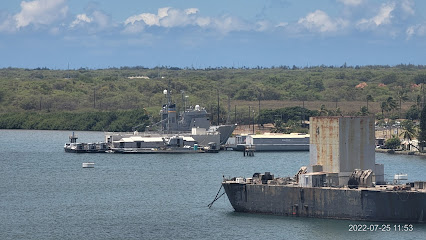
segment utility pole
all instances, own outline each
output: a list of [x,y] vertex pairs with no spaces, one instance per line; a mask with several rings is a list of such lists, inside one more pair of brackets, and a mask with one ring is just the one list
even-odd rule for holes
[[187,111],[186,110],[186,99],[185,92],[186,91],[182,90],[181,89],[182,101],[183,107],[182,105],[183,109],[183,112]]
[[219,93],[219,89],[217,89],[217,114],[218,124],[217,124],[219,127],[220,123],[220,117],[219,119],[220,115],[219,117],[220,111],[219,113],[220,109],[220,102]]
[[93,104],[93,108],[96,108],[96,90],[94,87],[94,93]]
[[235,104],[234,109],[235,109],[234,112],[234,123],[237,124],[237,107]]
[[261,117],[260,113],[261,107],[260,99],[260,95],[259,93],[258,103],[259,101],[258,106],[259,104],[258,109],[258,124],[259,128],[261,123],[260,122],[260,115]]
[[302,100],[302,116],[301,123],[301,127],[303,127],[303,124],[305,120],[305,100]]
[[249,105],[249,110],[248,115],[249,113],[248,118],[248,124],[249,126],[248,126],[250,130],[250,124],[251,119],[250,114],[251,110]]
[[255,112],[253,109],[253,126],[252,124],[253,132],[251,133],[255,134]]
[[230,123],[231,105],[230,101],[230,97],[228,94],[228,102],[227,111],[227,115],[226,124],[229,124]]
[[424,85],[425,83],[422,84],[422,89],[423,101],[422,110],[425,106],[425,101],[426,103],[425,94],[424,88],[425,86]]
[[167,97],[167,121],[168,119],[167,126],[167,133],[171,133],[170,124],[170,119],[171,115],[170,113],[171,97],[171,81],[169,78],[168,82]]

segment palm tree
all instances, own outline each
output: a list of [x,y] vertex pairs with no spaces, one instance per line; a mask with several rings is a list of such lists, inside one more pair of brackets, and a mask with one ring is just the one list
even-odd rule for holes
[[319,116],[325,116],[329,115],[329,109],[328,111],[324,104],[322,105],[321,105],[319,113]]
[[380,106],[382,113],[383,119],[384,117],[384,111],[387,111],[388,107],[387,102],[382,102]]
[[403,132],[401,132],[400,137],[401,135],[404,139],[408,141],[409,146],[411,146],[411,141],[417,134],[417,129],[413,122],[409,120],[405,120],[401,123],[401,127],[403,130]]
[[397,108],[397,104],[395,100],[391,97],[388,97],[387,101],[386,99],[387,108],[388,106],[388,111],[392,111],[393,113],[393,110]]
[[366,109],[368,113],[368,104],[370,100],[371,102],[374,101],[373,97],[371,95],[367,95],[366,99],[367,105],[367,109]]
[[420,110],[421,100],[422,100],[420,95],[417,95],[416,100],[417,110],[420,111],[419,108]]
[[361,106],[360,112],[357,113],[361,116],[365,116],[369,115],[368,108],[364,106],[362,108]]
[[401,114],[402,102],[408,100],[408,96],[406,95],[406,91],[401,89],[401,90],[398,91],[399,107],[399,113],[398,117],[399,119],[401,118]]

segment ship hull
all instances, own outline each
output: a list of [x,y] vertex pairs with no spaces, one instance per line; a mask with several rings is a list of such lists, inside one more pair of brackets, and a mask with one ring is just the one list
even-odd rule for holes
[[278,215],[320,218],[343,219],[370,221],[404,222],[409,223],[422,222],[426,222],[426,195],[424,192],[410,191],[397,191],[367,190],[340,188],[313,188],[283,185],[251,184],[229,183],[222,183],[229,200],[236,212],[241,212],[258,213]]
[[232,150],[237,151],[244,151],[247,146],[253,147],[254,148],[256,152],[267,151],[309,151],[309,144],[301,145],[303,144],[298,145],[294,144],[255,144],[251,145],[243,144],[237,144],[237,146]]
[[115,153],[130,154],[186,154],[201,153],[205,153],[205,151],[201,150],[194,150],[185,148],[165,149],[139,149],[135,148],[133,149],[113,149],[111,150]]
[[106,153],[107,150],[102,150],[94,149],[96,150],[88,149],[76,149],[64,148],[64,151],[70,153]]

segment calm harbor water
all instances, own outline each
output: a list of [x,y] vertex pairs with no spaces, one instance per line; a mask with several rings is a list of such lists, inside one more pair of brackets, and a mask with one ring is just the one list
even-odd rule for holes
[[[55,131],[0,130],[0,239],[244,239],[361,239],[423,239],[426,234],[426,224],[421,225],[415,224],[413,232],[383,232],[379,231],[367,232],[349,232],[349,224],[383,224],[338,220],[314,219],[235,213],[225,194],[210,210],[207,205],[212,201],[220,187],[222,176],[250,176],[255,172],[269,171],[277,176],[294,175],[300,166],[309,164],[309,152],[256,153],[254,157],[243,157],[242,153],[229,151],[216,154],[159,155],[80,154],[64,153],[63,146],[71,132]],[[426,180],[426,157],[376,154],[376,162],[385,164],[386,178],[390,180],[397,173],[407,173],[410,180]],[[76,132],[81,142],[103,141],[103,133],[96,132]],[[95,161],[95,169],[82,169],[82,162]]]

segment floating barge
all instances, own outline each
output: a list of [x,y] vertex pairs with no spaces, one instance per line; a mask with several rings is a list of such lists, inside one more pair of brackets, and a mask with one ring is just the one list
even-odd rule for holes
[[294,177],[276,178],[268,172],[264,174],[256,173],[250,178],[239,178],[224,179],[222,183],[229,200],[236,212],[260,213],[289,216],[358,220],[414,223],[426,221],[426,182],[420,181],[403,184],[397,181],[391,185],[384,182],[384,165],[375,163],[374,140],[374,119],[370,117],[315,117],[310,119],[311,123],[310,130],[310,165],[306,167],[301,167]]
[[65,152],[74,153],[106,153],[109,149],[108,145],[104,142],[92,143],[77,143],[78,136],[73,133],[69,136],[70,142],[65,144],[64,147]]
[[236,137],[236,143],[232,148],[236,151],[244,151],[248,147],[254,147],[257,152],[266,151],[309,151],[309,135],[300,133],[283,134],[279,133],[265,133],[267,134],[253,135],[241,135]]
[[[423,188],[426,184],[425,182],[416,182],[412,185],[408,186],[404,185],[400,186],[390,185],[377,185],[373,187],[360,187],[356,188],[342,187],[324,187],[320,186],[306,187],[301,187],[297,182],[290,179],[280,178],[275,178],[268,173],[264,173],[248,179],[237,178],[226,180],[222,183],[229,200],[235,211],[240,212],[259,213],[289,216],[356,220],[377,221],[404,222],[413,223],[426,221],[426,192]],[[271,176],[270,180],[262,182],[262,178]],[[318,174],[318,178],[324,178],[324,174]]]

